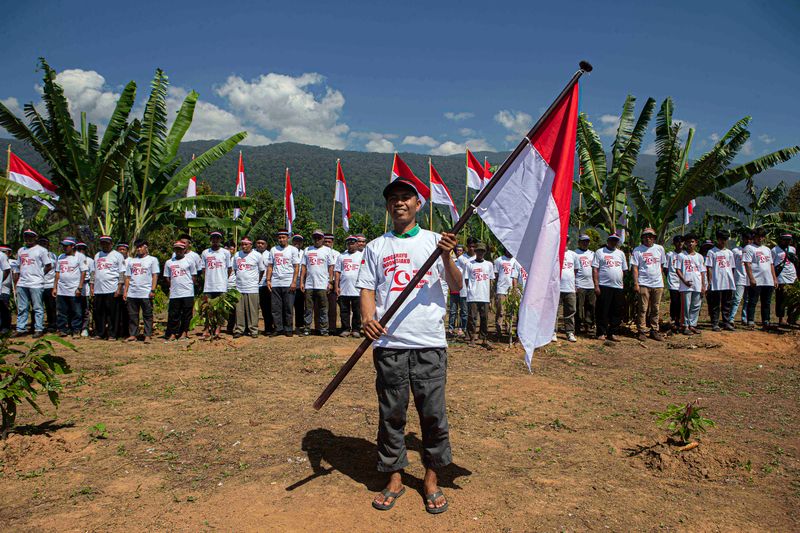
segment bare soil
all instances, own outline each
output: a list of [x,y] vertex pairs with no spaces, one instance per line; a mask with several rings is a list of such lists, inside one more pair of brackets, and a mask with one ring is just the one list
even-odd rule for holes
[[[456,343],[450,348],[448,403],[454,462],[440,477],[451,508],[441,516],[428,516],[422,500],[419,426],[412,407],[407,430],[412,463],[404,478],[409,489],[390,512],[374,511],[369,502],[385,481],[374,469],[377,414],[372,363],[366,355],[323,410],[315,412],[310,404],[357,344],[357,340],[333,338],[267,338],[149,345],[77,340],[79,352],[67,355],[75,372],[66,378],[61,408],[41,416],[22,405],[16,431],[0,445],[0,529],[7,531],[120,531],[124,530],[323,531],[435,530],[440,531],[563,531],[586,530],[645,531],[800,531],[800,364],[800,339],[794,331],[780,335],[760,332],[705,333],[697,338],[674,337],[665,343],[641,343],[629,337],[610,347],[584,338],[574,345],[563,341],[536,353],[532,374],[527,372],[521,349],[496,343],[492,351]],[[700,436],[700,447],[677,453],[652,413],[699,398],[717,427]],[[98,438],[93,425],[106,424],[107,438]]]

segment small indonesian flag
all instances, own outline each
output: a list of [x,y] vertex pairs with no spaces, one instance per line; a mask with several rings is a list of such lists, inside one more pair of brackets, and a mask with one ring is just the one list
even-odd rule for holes
[[520,305],[519,324],[519,337],[526,351],[526,361],[529,367],[534,349],[550,343],[556,322],[560,291],[560,278],[568,231],[573,180],[578,110],[579,85],[575,84],[554,106],[554,110],[544,121],[517,156],[512,160],[501,180],[490,192],[477,210],[479,215],[507,249],[514,254],[522,267],[536,283],[526,284]]
[[430,197],[431,193],[429,187],[419,180],[403,160],[395,152],[392,171],[391,182],[400,177],[414,184],[414,186],[419,194],[422,205],[431,198]]
[[[197,193],[197,180],[196,176],[192,176],[188,183],[187,188],[186,197],[191,198],[196,197]],[[197,217],[197,211],[195,207],[190,210],[188,208],[185,212],[185,219],[192,219]],[[194,154],[191,159],[194,160]]]
[[696,200],[693,198],[685,208],[684,213],[684,225],[689,225],[696,205]]
[[293,193],[291,184],[289,168],[286,168],[285,183],[285,203],[284,207],[286,219],[286,226],[289,233],[292,233],[292,224],[295,219],[296,214]]
[[56,193],[56,186],[13,153],[9,152],[8,171],[8,179],[18,184],[34,191],[48,195],[54,200],[59,200],[59,196]]
[[437,171],[429,160],[429,166],[431,190],[431,202],[434,204],[449,205],[452,223],[455,224],[459,218],[459,214],[456,208],[450,192]]
[[[242,155],[241,150],[238,165],[238,171],[237,175],[235,197],[246,197],[246,182],[244,169]],[[234,208],[233,215],[233,219],[236,220],[240,217],[242,211],[238,208]]]
[[343,173],[342,167],[339,159],[337,159],[336,180],[335,196],[334,201],[342,204],[342,225],[345,231],[349,233],[350,203],[345,177]]
[[490,181],[493,174],[490,169],[490,165],[488,161],[488,157],[485,157],[484,162],[484,185]]
[[486,178],[486,173],[484,168],[481,164],[468,148],[466,152],[467,187],[478,190],[480,190],[484,187]]

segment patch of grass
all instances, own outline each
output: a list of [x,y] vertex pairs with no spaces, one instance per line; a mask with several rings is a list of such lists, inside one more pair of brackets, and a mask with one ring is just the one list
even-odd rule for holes
[[35,469],[24,473],[18,472],[16,477],[19,479],[30,479],[40,477],[47,471],[47,467],[40,467],[42,468]]
[[140,430],[138,433],[138,437],[140,441],[151,443],[156,441],[156,438],[150,433],[144,430]]
[[163,395],[166,398],[170,398],[174,395],[176,387],[173,385],[171,385],[164,388]]
[[128,453],[124,444],[119,444],[116,450],[116,455],[121,457],[125,457]]
[[88,499],[92,501],[97,493],[96,489],[95,489],[90,486],[86,486],[76,490],[71,493],[70,498],[74,498],[80,496],[84,496]]

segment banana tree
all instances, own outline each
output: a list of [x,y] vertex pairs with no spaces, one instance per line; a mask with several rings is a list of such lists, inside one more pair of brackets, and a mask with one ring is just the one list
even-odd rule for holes
[[781,149],[741,165],[731,166],[732,162],[751,135],[747,128],[752,117],[746,117],[737,122],[713,147],[690,165],[688,159],[688,149],[691,142],[691,131],[686,143],[680,141],[681,122],[673,122],[673,104],[670,97],[663,101],[657,116],[656,137],[656,180],[651,192],[643,179],[637,178],[630,180],[627,188],[630,198],[636,209],[636,216],[642,223],[655,229],[658,242],[662,242],[672,229],[671,225],[692,199],[714,194],[788,160],[800,151],[799,145]]
[[648,98],[639,115],[638,119],[634,120],[635,97],[628,95],[624,103],[616,136],[611,153],[611,166],[609,170],[606,155],[598,134],[583,113],[579,116],[577,134],[578,153],[580,164],[580,180],[574,184],[574,189],[580,194],[580,207],[574,218],[586,225],[599,227],[611,234],[618,229],[620,217],[626,205],[626,190],[631,179],[634,167],[655,106],[655,99]]
[[776,211],[786,194],[786,186],[782,181],[774,187],[765,186],[759,190],[755,185],[752,179],[746,179],[745,184],[746,201],[741,202],[725,192],[720,191],[712,195],[716,200],[735,214],[735,220],[736,228],[740,230],[748,229],[753,230],[759,227],[763,227],[772,233],[786,230],[797,231],[800,227],[800,213],[789,211]]
[[126,162],[132,153],[138,140],[140,125],[139,120],[127,121],[134,101],[136,86],[134,82],[129,82],[122,91],[102,138],[98,138],[98,128],[95,124],[87,123],[85,114],[81,114],[80,129],[77,129],[70,112],[69,103],[61,87],[56,80],[56,73],[41,57],[38,64],[43,72],[42,99],[44,115],[31,103],[26,104],[23,109],[27,124],[0,102],[0,125],[16,138],[30,145],[43,159],[49,168],[50,179],[56,187],[61,198],[56,204],[55,216],[65,218],[73,231],[94,221],[101,205],[100,199],[117,184]]

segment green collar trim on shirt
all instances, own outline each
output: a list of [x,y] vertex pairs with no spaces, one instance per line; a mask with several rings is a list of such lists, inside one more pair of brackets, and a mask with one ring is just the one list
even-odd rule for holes
[[395,237],[400,238],[408,238],[416,236],[419,232],[421,228],[420,228],[419,224],[416,224],[415,227],[408,231],[401,234],[399,234],[393,230],[391,232]]

